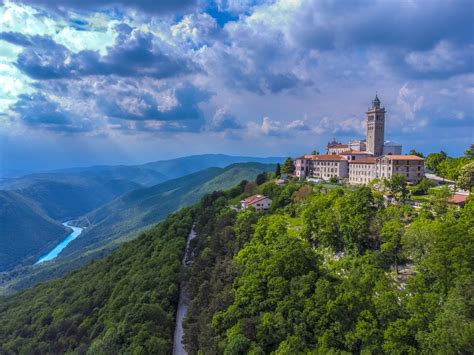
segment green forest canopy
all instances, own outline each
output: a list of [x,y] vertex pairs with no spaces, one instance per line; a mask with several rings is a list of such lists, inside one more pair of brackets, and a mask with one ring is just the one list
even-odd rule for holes
[[[269,173],[266,182],[259,184],[244,182],[228,191],[209,194],[193,207],[169,216],[164,222],[118,250],[106,259],[92,264],[60,280],[46,283],[0,301],[0,353],[101,353],[170,354],[179,286],[183,274],[180,262],[191,225],[195,223],[198,236],[192,244],[195,260],[186,274],[190,300],[185,326],[185,344],[190,354],[221,354],[376,353],[399,354],[422,353],[465,354],[474,352],[473,294],[474,206],[471,201],[461,210],[447,204],[434,213],[429,206],[416,210],[405,204],[384,206],[382,197],[367,187],[326,189],[295,181],[278,187]],[[264,214],[251,209],[240,211],[230,208],[243,197],[255,193],[265,194],[273,199],[270,213]]]

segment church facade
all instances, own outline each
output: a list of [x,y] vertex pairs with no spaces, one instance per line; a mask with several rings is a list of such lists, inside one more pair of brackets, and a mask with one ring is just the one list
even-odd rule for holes
[[389,179],[396,174],[404,175],[408,183],[415,184],[424,177],[424,159],[414,155],[403,155],[401,145],[385,140],[385,110],[376,94],[371,106],[366,113],[367,134],[365,140],[354,140],[346,144],[334,140],[328,143],[325,155],[305,155],[295,159],[295,175],[301,178],[308,177],[326,180],[331,178],[346,179],[352,184],[366,184],[376,178]]

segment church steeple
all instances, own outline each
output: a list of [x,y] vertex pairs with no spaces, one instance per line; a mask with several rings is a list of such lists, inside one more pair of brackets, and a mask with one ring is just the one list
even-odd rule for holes
[[380,104],[381,104],[377,94],[377,92],[375,98],[372,102],[372,108],[380,108]]
[[385,109],[383,108],[377,94],[372,102],[372,107],[368,109],[367,116],[367,133],[366,146],[367,151],[371,153],[376,156],[380,156],[383,154],[384,136],[385,114]]

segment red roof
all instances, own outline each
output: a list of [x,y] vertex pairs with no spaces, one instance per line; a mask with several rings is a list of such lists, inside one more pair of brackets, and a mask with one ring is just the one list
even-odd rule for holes
[[313,156],[312,160],[333,161],[347,160],[346,159],[346,158],[339,155],[334,154],[330,154],[328,155],[317,155]]
[[329,154],[327,155],[305,155],[298,158],[296,159],[320,160],[329,161],[335,161],[346,160],[346,158],[336,154]]
[[385,155],[384,157],[389,159],[392,160],[413,160],[424,161],[424,159],[418,156],[414,155]]
[[451,196],[450,201],[452,203],[458,204],[462,204],[465,203],[468,197],[468,195],[454,194],[455,195]]
[[241,201],[249,205],[255,204],[256,203],[267,198],[269,198],[268,197],[261,195],[253,195]]
[[376,160],[376,159],[372,157],[368,157],[366,158],[357,160],[353,160],[348,163],[350,164],[375,164]]

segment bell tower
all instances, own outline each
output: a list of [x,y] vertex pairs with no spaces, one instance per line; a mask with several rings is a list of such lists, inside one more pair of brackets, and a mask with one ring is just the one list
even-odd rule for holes
[[376,95],[375,99],[372,102],[372,107],[368,109],[367,114],[367,135],[366,150],[371,153],[375,156],[380,156],[383,154],[384,136],[385,114],[385,108],[381,107],[379,97]]

